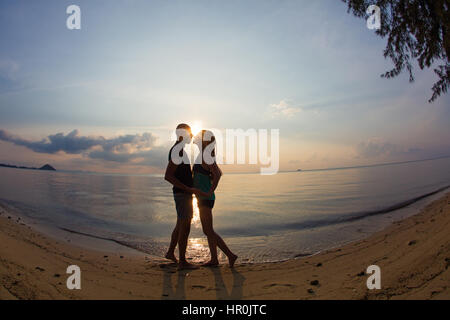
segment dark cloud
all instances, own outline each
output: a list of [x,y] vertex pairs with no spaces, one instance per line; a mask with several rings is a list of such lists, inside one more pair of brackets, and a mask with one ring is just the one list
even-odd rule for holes
[[4,130],[0,130],[0,140],[10,142],[20,146],[23,146],[35,152],[52,154],[61,151],[71,154],[79,154],[89,149],[94,146],[99,145],[107,139],[101,138],[93,138],[78,136],[78,131],[74,130],[68,134],[58,133],[53,135],[49,135],[47,138],[40,141],[30,141],[8,133]]
[[356,146],[356,150],[359,155],[366,158],[388,157],[409,156],[425,156],[421,154],[425,152],[425,150],[418,148],[405,148],[405,147],[378,139],[369,139],[371,140],[361,142]]
[[357,145],[356,149],[359,155],[367,158],[378,157],[384,155],[391,155],[399,153],[399,148],[397,145],[387,142],[380,141],[376,140],[368,140],[370,141],[361,142]]
[[74,130],[66,135],[62,133],[58,133],[51,135],[40,141],[31,141],[12,134],[4,130],[0,130],[0,140],[12,143],[16,145],[23,146],[37,153],[43,153],[54,154],[58,152],[64,152],[68,154],[82,154],[93,159],[99,159],[121,163],[126,163],[131,162],[143,165],[162,166],[167,155],[167,149],[156,145],[157,137],[150,133],[137,134],[133,135],[124,135],[108,139],[101,136],[97,137],[80,136],[78,130]]
[[140,165],[159,166],[163,166],[167,160],[168,148],[158,147],[154,147],[150,150],[141,151],[129,153],[121,153],[102,150],[96,150],[89,152],[88,156],[93,159],[99,159],[116,162],[123,163],[128,163],[135,160],[135,163]]

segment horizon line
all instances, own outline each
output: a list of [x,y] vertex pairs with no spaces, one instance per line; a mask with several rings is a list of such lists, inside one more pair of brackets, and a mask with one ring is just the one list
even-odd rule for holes
[[[342,170],[362,168],[375,167],[395,165],[410,163],[429,161],[450,158],[450,155],[437,157],[421,159],[402,161],[371,164],[365,165],[361,165],[341,167],[319,168],[313,169],[281,170],[277,173],[308,172],[328,171],[337,170]],[[58,169],[56,170],[61,172],[78,173],[93,173],[98,174],[121,175],[154,176],[163,175],[163,173],[151,173],[144,174],[140,173],[112,172],[106,172],[83,170],[72,170]],[[225,174],[260,174],[256,171],[254,172],[229,172]]]

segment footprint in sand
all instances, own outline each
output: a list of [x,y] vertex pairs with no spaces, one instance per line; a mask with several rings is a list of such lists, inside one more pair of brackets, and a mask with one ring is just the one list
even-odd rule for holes
[[204,289],[207,287],[200,285],[192,285],[192,289]]
[[317,286],[319,285],[319,281],[317,280],[312,280],[311,282],[310,280],[310,285]]
[[295,285],[291,284],[285,284],[274,283],[267,285],[262,288],[267,289],[275,287],[292,287],[290,288],[296,287]]

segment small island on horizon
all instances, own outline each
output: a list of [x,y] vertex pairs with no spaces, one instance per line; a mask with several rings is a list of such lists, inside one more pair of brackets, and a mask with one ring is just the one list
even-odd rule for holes
[[0,167],[5,167],[10,168],[21,169],[38,170],[56,171],[56,169],[52,166],[50,164],[46,164],[43,166],[39,168],[33,167],[19,166],[7,164],[1,164],[0,162]]

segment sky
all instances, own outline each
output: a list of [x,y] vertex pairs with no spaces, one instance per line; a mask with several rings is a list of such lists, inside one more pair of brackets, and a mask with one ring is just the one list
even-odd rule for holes
[[[450,96],[445,94],[432,104],[428,103],[436,77],[432,71],[415,68],[416,82],[409,83],[406,73],[394,79],[383,79],[379,76],[393,66],[382,54],[386,41],[367,28],[366,21],[349,14],[345,4],[336,0],[306,1],[299,0],[197,1],[154,0],[38,1],[2,0],[0,7],[0,163],[37,166],[48,162],[58,169],[130,173],[158,173],[164,170],[175,126],[182,122],[207,128],[228,129],[280,129],[280,170],[326,168],[423,159],[450,155]],[[81,8],[81,30],[68,30],[66,8],[73,3]],[[226,165],[224,171],[253,171],[255,167]]]

